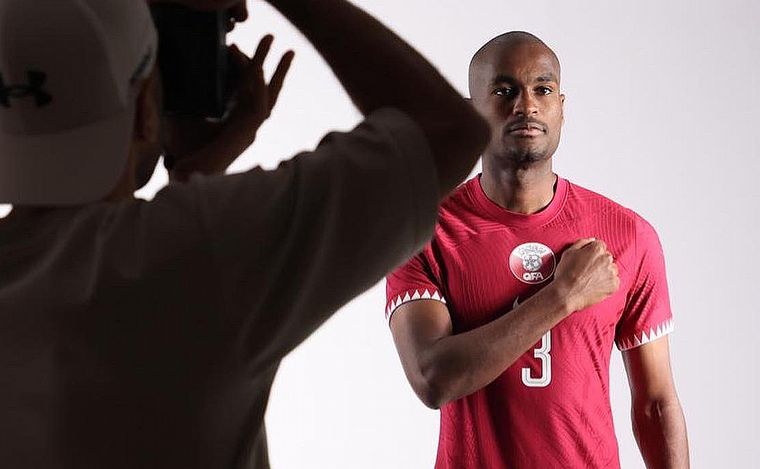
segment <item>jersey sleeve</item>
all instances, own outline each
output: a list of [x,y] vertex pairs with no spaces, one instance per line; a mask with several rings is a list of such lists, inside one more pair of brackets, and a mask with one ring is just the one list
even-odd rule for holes
[[430,250],[428,247],[386,277],[386,306],[385,310],[386,320],[390,323],[393,313],[402,305],[412,301],[424,299],[436,300],[446,304],[442,289],[434,271],[436,266],[428,254]]
[[623,313],[616,330],[616,345],[622,351],[628,350],[657,339],[673,331],[674,324],[670,305],[663,252],[660,241],[653,227],[638,215],[636,221],[637,225],[635,243],[635,251],[633,271],[634,276]]
[[437,175],[431,151],[423,131],[410,117],[400,111],[388,108],[377,111],[351,132],[334,132],[325,137],[314,151],[300,154],[270,172],[258,168],[245,173],[196,181],[202,202],[202,218],[211,239],[214,251],[216,280],[223,292],[225,311],[219,312],[248,355],[265,365],[284,356],[344,304],[383,278],[388,272],[421,249],[431,237],[437,215],[438,193]]

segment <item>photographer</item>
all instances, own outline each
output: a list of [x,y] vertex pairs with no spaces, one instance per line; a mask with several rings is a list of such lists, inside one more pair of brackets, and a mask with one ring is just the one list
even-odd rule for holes
[[[270,172],[257,168],[239,175],[217,175],[255,139],[256,130],[271,110],[291,57],[286,55],[273,81],[266,85],[261,68],[271,38],[264,41],[254,58],[235,57],[245,69],[235,108],[207,142],[194,142],[185,153],[162,125],[160,79],[155,71],[156,35],[146,3],[133,0],[37,0],[0,0],[0,201],[15,207],[0,225],[0,459],[12,468],[268,468],[263,421],[269,390],[281,359],[339,308],[417,251],[431,236],[438,203],[469,173],[487,139],[487,128],[471,108],[420,55],[369,15],[343,0],[271,0],[271,4],[303,32],[326,59],[366,119],[353,132],[329,134],[313,152],[300,154]],[[169,184],[150,203],[134,199],[132,192],[149,178],[159,155],[175,144],[176,170],[189,182]],[[245,19],[245,7],[235,2],[184,2],[198,8],[236,8],[238,18]]]

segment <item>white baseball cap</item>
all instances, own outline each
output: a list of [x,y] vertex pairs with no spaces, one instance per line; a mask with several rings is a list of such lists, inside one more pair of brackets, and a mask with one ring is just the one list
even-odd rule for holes
[[127,162],[134,127],[135,105],[139,82],[149,75],[154,65],[157,49],[157,36],[146,0],[0,0],[0,203],[28,205],[76,205],[100,200],[115,188]]

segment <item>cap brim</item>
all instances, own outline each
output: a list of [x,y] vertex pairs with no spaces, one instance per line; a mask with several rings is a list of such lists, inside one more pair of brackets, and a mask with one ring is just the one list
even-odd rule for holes
[[0,202],[21,205],[77,205],[100,200],[113,190],[125,167],[129,154],[134,124],[135,106],[133,102],[122,112],[93,124],[54,134],[18,136],[0,132]]

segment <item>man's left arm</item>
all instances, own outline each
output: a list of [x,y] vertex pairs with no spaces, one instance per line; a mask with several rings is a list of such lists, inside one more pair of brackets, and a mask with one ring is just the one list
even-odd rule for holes
[[673,380],[670,362],[668,336],[622,352],[631,391],[633,432],[648,469],[689,469],[689,456],[686,424]]

